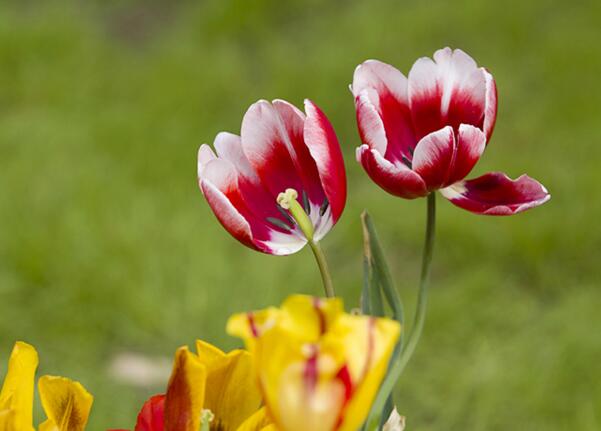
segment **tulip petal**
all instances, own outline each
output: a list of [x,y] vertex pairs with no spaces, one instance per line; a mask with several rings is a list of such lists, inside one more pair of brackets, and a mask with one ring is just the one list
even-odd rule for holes
[[38,356],[34,347],[24,342],[17,342],[14,346],[8,364],[8,369],[0,395],[0,408],[1,416],[0,421],[4,421],[7,425],[8,430],[29,431],[33,431],[33,415],[34,381],[35,372],[38,364]]
[[304,104],[307,117],[304,126],[304,141],[312,157],[316,164],[323,189],[328,201],[334,223],[339,219],[345,206],[347,193],[346,184],[346,176],[343,157],[339,143],[333,128],[324,113],[311,101],[307,99]]
[[205,401],[203,407],[210,410],[215,416],[212,427],[225,431],[234,431],[248,418],[259,409],[261,402],[261,395],[256,383],[256,378],[253,371],[253,359],[249,352],[242,350],[235,350],[226,354],[219,349],[199,339],[196,344],[200,361],[205,365],[207,373]]
[[86,426],[93,401],[92,395],[88,393],[80,383],[62,377],[48,376],[42,376],[38,384],[41,402],[48,419],[42,426],[42,429],[61,431],[84,431]]
[[206,378],[207,374],[206,369],[198,357],[190,352],[187,347],[182,347],[176,351],[173,371],[168,386],[165,398],[164,415],[164,431],[198,431],[200,427],[200,417],[205,397]]
[[372,149],[376,150],[381,154],[386,154],[387,142],[385,127],[380,115],[370,99],[369,92],[375,91],[371,89],[366,89],[357,96],[355,100],[356,112],[357,120],[361,141]]
[[455,151],[455,135],[453,130],[449,125],[443,128],[426,136],[420,141],[416,147],[413,159],[413,169],[425,182],[429,191],[438,189],[448,181]]
[[[270,223],[269,220],[281,220],[281,215],[277,210],[275,199],[270,206],[271,210],[267,207],[266,192],[260,189],[261,185],[251,185],[252,178],[245,174],[239,175],[235,166],[229,161],[234,157],[231,148],[228,157],[211,159],[207,164],[202,166],[202,176],[200,180],[200,187],[216,217],[225,229],[240,242],[252,248],[266,253],[284,255],[296,252],[306,244],[306,239],[296,232],[290,223],[288,231],[283,220],[280,224]],[[253,202],[253,208],[249,208],[248,202]]]
[[385,319],[380,319],[364,316],[355,316],[343,314],[338,320],[328,335],[332,339],[323,341],[324,345],[339,343],[344,346],[350,378],[353,383],[353,393],[341,413],[342,425],[339,431],[353,431],[359,429],[360,425],[364,422],[388,368],[389,361],[391,357],[401,330],[400,325],[396,321]]
[[421,138],[428,134],[441,128],[446,125],[451,125],[456,131],[460,124],[469,124],[479,128],[483,127],[486,103],[486,80],[484,71],[478,68],[474,60],[464,52],[458,49],[443,48],[434,54],[434,60],[423,58],[417,60],[409,73],[408,84],[411,113],[417,137]]
[[145,402],[138,416],[135,431],[164,431],[164,421],[165,399],[165,394],[160,394],[152,397]]
[[277,99],[272,102],[273,106],[277,111],[282,121],[284,127],[288,135],[293,150],[291,154],[294,165],[302,183],[302,190],[297,190],[299,193],[306,192],[308,200],[318,209],[326,198],[322,185],[316,162],[313,158],[308,147],[305,143],[304,136],[304,130],[306,118],[305,114],[293,105],[283,100]]
[[260,250],[253,240],[249,223],[226,196],[223,192],[216,187],[211,181],[201,180],[200,187],[216,217],[225,229],[240,242],[249,247]]
[[378,60],[370,59],[357,66],[354,72],[351,89],[355,98],[367,88],[375,89],[378,93],[383,92],[388,92],[401,104],[408,104],[407,89],[407,78],[397,69],[393,66]]
[[486,95],[485,110],[483,126],[483,130],[486,136],[487,144],[492,134],[496,121],[498,103],[497,94],[497,89],[495,81],[493,77],[486,69],[482,69],[485,77],[486,85]]
[[13,411],[9,409],[4,409],[6,410],[0,410],[0,431],[11,431],[12,427],[13,417],[14,412]]
[[357,149],[356,154],[357,159],[361,164],[371,179],[382,188],[393,195],[408,199],[426,196],[428,192],[424,180],[416,173],[402,163],[394,164],[386,159],[376,150],[372,150],[367,145],[363,145]]
[[293,149],[286,129],[278,112],[274,106],[265,100],[261,100],[250,106],[243,118],[241,129],[241,140],[243,150],[250,164],[274,199],[282,192],[289,188],[293,188],[300,192],[302,188],[302,182],[298,176],[296,167],[291,156]]
[[[386,159],[393,162],[407,160],[411,160],[411,155],[416,143],[409,107],[407,78],[399,71],[391,65],[375,60],[368,60],[356,68],[351,88],[355,97],[358,125],[363,142],[380,151]],[[369,137],[377,130],[379,134],[384,133],[386,139],[384,145],[378,136],[378,146],[371,146]],[[381,125],[374,121],[371,109],[375,109],[381,120]]]
[[271,430],[275,431],[275,426],[271,422],[266,408],[262,407],[244,421],[235,431],[267,431]]
[[441,190],[441,194],[457,206],[477,214],[490,215],[512,215],[543,204],[550,199],[550,195],[544,186],[535,180],[524,174],[514,181],[502,172],[492,172],[471,180],[463,181]]
[[[269,218],[281,218],[282,214],[277,209],[276,197],[272,196],[262,183],[260,179],[254,171],[242,149],[241,140],[239,136],[221,131],[217,136],[214,143],[220,162],[227,162],[215,176],[214,183],[219,184],[223,177],[227,178],[220,189],[228,191],[233,188],[239,195],[240,205],[236,205],[243,212],[247,212],[259,220],[262,225]],[[279,227],[273,224],[268,230]],[[205,173],[204,177],[209,177],[209,173]],[[251,224],[251,228],[256,227]]]
[[462,124],[457,135],[457,148],[454,162],[451,168],[451,174],[446,184],[453,184],[465,178],[471,171],[480,158],[486,146],[486,135],[479,129],[470,125]]

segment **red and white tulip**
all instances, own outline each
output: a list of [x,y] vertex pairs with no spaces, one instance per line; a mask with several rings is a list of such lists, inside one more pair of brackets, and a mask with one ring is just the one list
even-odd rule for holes
[[268,101],[262,100],[252,104],[243,118],[240,136],[225,132],[218,133],[214,143],[215,152],[206,143],[200,147],[198,157],[198,176],[200,188],[220,223],[239,241],[252,248],[269,254],[284,255],[295,253],[307,243],[307,239],[293,217],[276,202],[279,195],[289,189],[294,189],[298,194],[298,201],[304,209],[313,225],[313,240],[318,241],[331,229],[341,216],[346,200],[346,178],[343,160],[339,144],[333,128],[324,113],[312,101],[306,100],[304,113],[288,102],[281,100]]
[[497,89],[492,75],[463,51],[444,48],[435,52],[434,59],[420,58],[414,64],[407,77],[394,67],[376,60],[368,60],[356,68],[351,89],[354,95],[358,125],[363,144],[357,150],[357,159],[374,182],[393,195],[409,199],[425,196],[437,190],[455,205],[478,214],[499,215],[511,215],[545,203],[551,196],[540,183],[524,175],[514,181],[502,173],[492,172],[471,180],[464,180],[481,157],[493,131],[497,112]]

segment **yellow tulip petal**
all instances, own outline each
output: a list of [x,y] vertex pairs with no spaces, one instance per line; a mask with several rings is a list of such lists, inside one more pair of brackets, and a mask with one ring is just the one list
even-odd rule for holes
[[201,362],[206,366],[207,374],[204,408],[210,410],[215,416],[212,426],[222,431],[234,430],[260,407],[262,398],[256,382],[256,377],[254,373],[252,356],[245,350],[235,350],[227,354],[215,347],[198,339],[197,344],[198,354]]
[[[230,320],[228,327],[230,334],[242,337],[255,356],[256,370],[266,405],[276,427],[283,431],[303,431],[309,429],[313,431],[356,431],[364,421],[383,378],[400,332],[400,324],[387,319],[378,319],[367,316],[354,316],[344,313],[342,303],[339,299],[322,300],[305,296],[295,295],[286,300],[278,312],[270,311],[271,320],[265,320],[263,312],[233,316]],[[264,319],[260,327],[252,319],[258,316]]]
[[206,368],[197,355],[190,353],[187,347],[182,347],[176,351],[173,371],[169,382],[165,400],[164,423],[164,431],[198,431],[200,427],[200,418],[205,396],[206,374]]
[[12,426],[12,419],[13,413],[11,410],[7,409],[5,410],[0,411],[0,431],[11,431],[15,429]]
[[275,325],[281,315],[280,310],[272,307],[265,310],[254,312],[241,313],[231,316],[227,323],[227,327],[226,330],[228,334],[239,337],[247,341],[247,348],[252,351],[252,340],[258,337],[264,332]]
[[273,426],[269,417],[267,411],[265,407],[258,410],[241,424],[235,431],[264,431],[268,429],[268,427]]
[[400,326],[397,322],[386,319],[377,319],[369,317],[345,315],[337,322],[337,327],[329,336],[338,337],[337,341],[343,344],[346,352],[347,362],[353,385],[352,396],[342,412],[343,421],[339,431],[356,431],[366,419],[374,399],[388,368],[389,361],[392,354],[401,330]]
[[4,412],[0,421],[0,423],[4,422],[4,429],[8,431],[29,431],[33,430],[33,411],[34,379],[35,373],[38,363],[38,356],[34,347],[24,342],[16,342],[9,360],[8,370],[0,395],[0,412]]
[[284,331],[288,332],[292,335],[305,339],[307,341],[315,341],[323,334],[328,331],[330,326],[343,312],[343,304],[341,299],[337,298],[332,298],[324,299],[303,295],[292,295],[286,299],[281,308],[283,316],[280,326]]
[[60,431],[59,427],[57,426],[55,422],[49,419],[39,425],[39,431]]
[[44,376],[40,378],[38,385],[42,405],[48,418],[48,424],[44,424],[49,430],[54,425],[58,431],[82,431],[85,429],[93,401],[92,395],[79,383],[63,377],[48,376]]

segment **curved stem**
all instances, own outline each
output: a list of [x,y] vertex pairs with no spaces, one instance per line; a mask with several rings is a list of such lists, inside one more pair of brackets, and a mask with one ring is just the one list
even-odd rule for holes
[[387,375],[381,386],[377,396],[373,404],[370,415],[366,423],[367,425],[366,430],[377,430],[380,422],[380,417],[387,399],[392,392],[397,381],[414,352],[422,332],[425,320],[427,305],[427,294],[430,276],[430,270],[435,239],[435,228],[436,208],[435,193],[430,193],[427,198],[427,220],[421,272],[416,311],[412,327],[406,345],[397,361],[391,364]]
[[425,320],[427,305],[427,296],[430,278],[430,270],[435,239],[435,229],[436,207],[435,193],[429,193],[427,200],[427,221],[425,238],[422,261],[421,275],[417,302],[413,325],[405,348],[399,361],[403,363],[403,368],[412,356],[416,347],[422,332]]
[[330,297],[335,297],[335,293],[330,272],[328,266],[323,250],[320,245],[318,241],[310,240],[308,242],[314,255],[321,274],[322,279],[326,296],[332,298]]

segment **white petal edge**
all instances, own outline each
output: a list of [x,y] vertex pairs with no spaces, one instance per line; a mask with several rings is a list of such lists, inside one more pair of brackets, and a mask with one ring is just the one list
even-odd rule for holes
[[356,100],[357,119],[360,130],[367,145],[382,154],[385,154],[387,146],[387,139],[384,124],[374,105],[373,105],[369,96],[369,91],[375,91],[373,90],[366,89],[361,92]]

